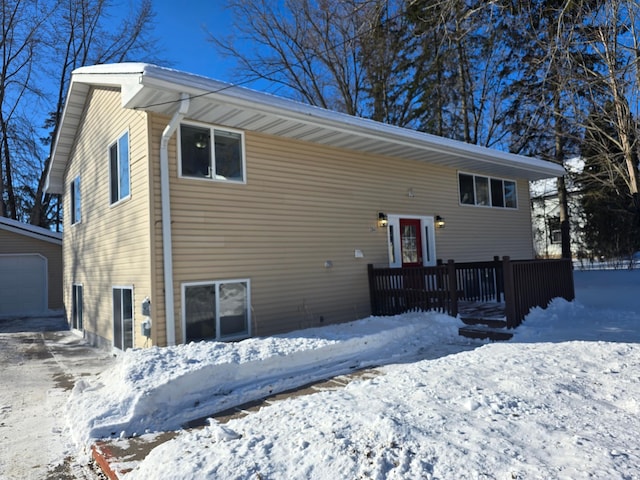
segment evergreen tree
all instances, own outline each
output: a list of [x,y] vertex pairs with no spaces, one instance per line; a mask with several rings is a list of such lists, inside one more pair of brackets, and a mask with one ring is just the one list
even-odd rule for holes
[[[581,148],[581,154],[585,161],[584,171],[577,178],[582,191],[582,205],[586,222],[584,229],[585,241],[588,247],[595,255],[609,259],[627,258],[640,248],[640,223],[633,199],[626,187],[624,178],[620,173],[626,169],[625,157],[619,146],[616,127],[612,124],[611,115],[592,114],[587,122],[587,128]],[[606,110],[614,107],[609,103]],[[637,164],[637,154],[634,160]]]

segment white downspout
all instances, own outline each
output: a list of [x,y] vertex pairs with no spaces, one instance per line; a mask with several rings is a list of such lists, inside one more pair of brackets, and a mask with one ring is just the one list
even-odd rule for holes
[[189,97],[186,93],[182,93],[180,107],[174,114],[169,123],[165,128],[162,135],[160,147],[161,204],[164,279],[165,293],[166,336],[168,347],[176,344],[176,330],[174,310],[174,299],[173,274],[171,222],[168,149],[170,139],[189,109]]

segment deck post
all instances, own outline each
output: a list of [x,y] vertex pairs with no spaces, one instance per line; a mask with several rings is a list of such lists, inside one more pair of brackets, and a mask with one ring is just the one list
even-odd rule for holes
[[505,312],[508,328],[514,328],[518,325],[518,321],[516,318],[515,289],[513,271],[513,267],[510,261],[510,256],[504,256],[502,262],[503,280],[505,308]]
[[501,302],[501,295],[503,292],[503,276],[501,268],[501,261],[499,256],[493,256],[494,264],[494,270],[495,288],[496,302],[499,303]]
[[379,314],[377,307],[375,280],[374,276],[375,274],[373,264],[367,264],[368,273],[369,289],[370,297],[370,301],[371,315],[375,316]]
[[452,317],[457,317],[458,313],[458,301],[457,294],[458,290],[457,281],[456,269],[454,260],[450,259],[447,261],[448,275],[449,295],[450,305],[449,312]]

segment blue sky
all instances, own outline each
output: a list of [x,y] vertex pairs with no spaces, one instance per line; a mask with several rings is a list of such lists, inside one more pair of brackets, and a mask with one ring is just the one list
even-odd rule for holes
[[207,36],[205,30],[222,35],[228,35],[232,17],[225,7],[226,2],[222,0],[153,0],[154,9],[156,13],[156,25],[155,34],[163,51],[158,52],[158,57],[168,60],[166,66],[220,80],[232,82],[231,63],[219,58],[213,45],[206,40]]

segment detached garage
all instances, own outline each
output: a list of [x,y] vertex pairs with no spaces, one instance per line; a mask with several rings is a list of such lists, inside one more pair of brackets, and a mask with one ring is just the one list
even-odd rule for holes
[[0,217],[0,316],[21,315],[36,315],[46,313],[50,310],[59,310],[63,309],[62,290],[62,234],[2,217]]

